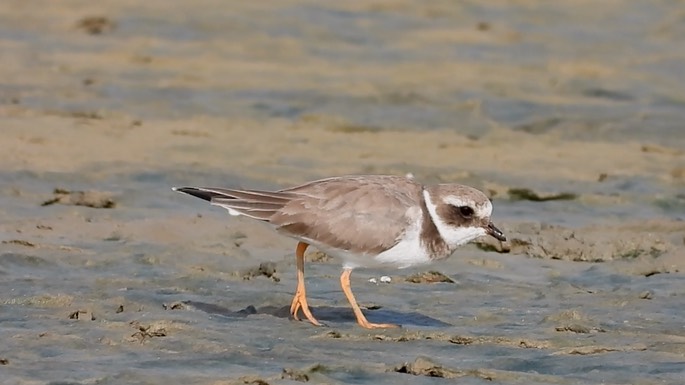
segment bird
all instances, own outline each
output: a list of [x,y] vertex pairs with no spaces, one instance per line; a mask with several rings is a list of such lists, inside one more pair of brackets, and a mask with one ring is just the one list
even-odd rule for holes
[[212,205],[225,208],[232,216],[243,216],[269,224],[279,233],[298,241],[295,251],[297,272],[297,286],[290,308],[291,318],[300,321],[299,312],[313,325],[323,325],[313,315],[307,301],[304,274],[305,251],[311,245],[323,252],[342,261],[341,287],[353,311],[358,325],[367,329],[399,327],[394,324],[369,322],[361,310],[351,289],[350,276],[354,268],[384,267],[401,269],[446,259],[460,246],[480,237],[488,235],[500,241],[506,241],[505,235],[491,221],[492,203],[484,193],[472,187],[451,183],[424,185],[407,176],[385,175],[346,175],[317,180],[292,187],[271,191],[248,189],[204,187],[172,187],[174,191],[187,194],[207,201]]

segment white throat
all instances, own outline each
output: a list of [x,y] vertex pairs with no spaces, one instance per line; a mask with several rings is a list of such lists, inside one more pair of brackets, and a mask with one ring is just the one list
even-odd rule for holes
[[424,189],[423,194],[427,209],[431,218],[435,224],[438,231],[443,239],[452,250],[477,238],[486,235],[485,230],[481,227],[461,227],[449,225],[443,221],[437,213],[436,206],[431,199],[429,192]]

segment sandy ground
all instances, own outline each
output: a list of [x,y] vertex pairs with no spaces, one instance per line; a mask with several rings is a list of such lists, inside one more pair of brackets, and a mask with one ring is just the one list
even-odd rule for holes
[[[0,376],[2,384],[132,384],[441,383],[453,378],[472,384],[681,383],[685,375],[685,159],[684,7],[678,2],[507,2],[354,1],[337,4],[292,0],[275,2],[171,1],[28,1],[0,3],[0,242]],[[372,321],[402,323],[403,329],[371,332],[359,329],[337,285],[340,263],[311,250],[307,281],[313,312],[329,326],[319,328],[287,319],[287,307],[295,287],[294,243],[251,221],[233,217],[169,189],[177,184],[273,188],[328,176],[354,173],[412,174],[424,183],[459,182],[479,187],[494,199],[494,220],[510,238],[505,245],[485,240],[458,250],[450,260],[420,270],[360,270],[353,275],[353,288]],[[435,270],[445,283],[415,278]],[[385,274],[391,283],[371,283]]]

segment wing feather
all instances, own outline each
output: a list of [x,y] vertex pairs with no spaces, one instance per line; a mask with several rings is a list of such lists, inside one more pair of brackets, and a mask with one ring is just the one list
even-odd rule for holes
[[270,221],[282,232],[293,237],[313,240],[322,245],[358,253],[366,252],[379,253],[388,249],[397,244],[407,228],[410,220],[408,210],[416,205],[421,193],[421,185],[403,177],[386,176],[366,177],[342,177],[323,180],[285,190],[298,195],[272,216]]
[[239,214],[271,223],[283,234],[302,240],[309,240],[331,248],[337,248],[357,253],[379,253],[396,245],[414,218],[407,213],[420,202],[422,186],[409,178],[396,176],[347,176],[320,180],[277,191],[246,190],[221,188],[199,188],[187,187],[174,189],[208,201],[212,204],[228,209],[231,214]]

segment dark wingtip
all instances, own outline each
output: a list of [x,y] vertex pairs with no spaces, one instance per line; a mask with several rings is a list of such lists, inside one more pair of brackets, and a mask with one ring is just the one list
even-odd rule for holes
[[193,187],[172,187],[173,191],[184,193],[193,196],[210,202],[212,198],[218,194],[214,193]]

